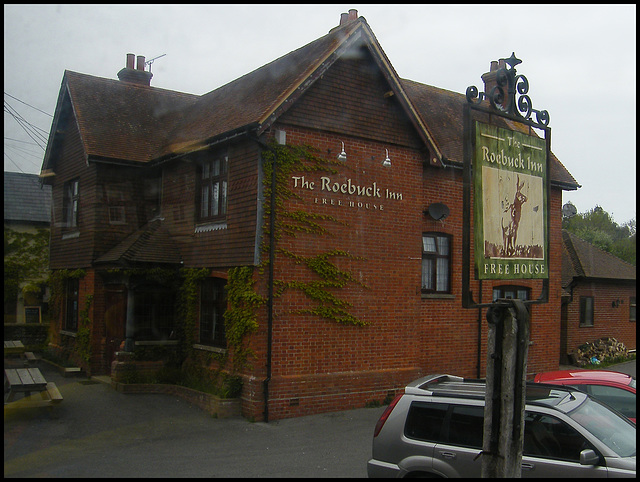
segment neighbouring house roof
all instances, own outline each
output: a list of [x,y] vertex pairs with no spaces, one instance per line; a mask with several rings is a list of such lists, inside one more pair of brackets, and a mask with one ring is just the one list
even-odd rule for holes
[[162,227],[160,218],[151,221],[138,230],[127,237],[120,243],[103,255],[96,259],[94,263],[99,264],[103,263],[108,264],[115,264],[121,266],[131,266],[140,263],[181,264],[182,258],[179,249],[169,233]]
[[51,218],[51,186],[46,185],[42,185],[38,175],[4,171],[4,219],[5,223],[9,222],[18,223],[31,223],[43,225],[49,225]]
[[562,286],[567,287],[575,278],[626,281],[636,280],[636,267],[609,253],[604,251],[585,241],[569,231],[563,230],[562,235],[563,241],[562,264]]
[[[438,143],[446,162],[463,165],[463,152],[464,126],[461,118],[464,106],[467,102],[465,95],[409,80],[402,79],[402,85],[433,134]],[[562,188],[571,190],[579,187],[577,182],[555,155],[551,151],[550,156],[550,177],[552,183]],[[505,128],[526,132],[521,126],[508,120],[496,117],[496,121],[503,124]]]
[[[340,56],[344,52],[355,45],[368,48],[420,137],[433,155],[432,164],[442,166],[446,158],[454,163],[462,161],[462,104],[465,100],[464,95],[399,78],[364,18],[360,17],[331,30],[328,34],[225,85],[201,96],[171,91],[148,86],[65,71],[59,96],[58,104],[41,176],[45,176],[56,169],[51,163],[54,137],[63,123],[65,109],[72,111],[81,134],[87,160],[141,163],[152,162],[200,149],[216,140],[223,140],[251,130],[259,134],[273,124]],[[580,186],[556,157],[552,155],[551,181],[564,189],[575,189]]]

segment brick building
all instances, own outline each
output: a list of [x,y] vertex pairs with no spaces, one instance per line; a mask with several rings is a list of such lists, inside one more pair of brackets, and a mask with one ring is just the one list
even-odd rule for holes
[[[483,376],[486,336],[484,312],[461,307],[462,225],[462,110],[466,96],[399,77],[363,17],[352,10],[326,35],[230,83],[201,96],[153,88],[142,57],[129,56],[118,81],[65,71],[41,176],[53,189],[51,268],[61,275],[54,343],[93,373],[108,373],[116,351],[134,352],[137,359],[159,357],[219,381],[230,375],[241,377],[243,415],[257,419],[273,419],[363,406],[367,402],[383,400],[411,380],[429,372],[446,372],[464,376]],[[565,167],[551,155],[549,302],[531,306],[532,345],[529,352],[529,371],[551,370],[558,367],[561,296],[561,192],[579,187]],[[485,301],[512,294],[533,299],[540,295],[541,280],[482,283],[472,280],[471,290]],[[270,175],[274,156],[277,177]],[[271,192],[276,193],[273,219]],[[242,276],[248,272],[253,286]]]
[[613,337],[630,349],[636,349],[636,267],[594,246],[571,233],[563,230],[562,273],[563,299],[562,306],[560,348],[561,363],[566,363],[579,346],[587,342],[593,342],[601,338]]

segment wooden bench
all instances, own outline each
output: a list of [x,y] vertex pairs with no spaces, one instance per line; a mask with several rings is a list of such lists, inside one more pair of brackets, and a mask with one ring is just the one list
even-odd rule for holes
[[4,356],[19,355],[25,352],[25,348],[22,342],[18,340],[11,341],[4,341]]
[[[38,368],[19,368],[17,369],[5,369],[5,409],[45,407],[60,403],[63,398],[55,383],[46,381]],[[15,396],[19,393],[25,393],[23,398],[15,400]]]
[[38,357],[32,352],[26,352],[25,351],[24,356],[28,365],[32,365],[36,363],[38,361]]

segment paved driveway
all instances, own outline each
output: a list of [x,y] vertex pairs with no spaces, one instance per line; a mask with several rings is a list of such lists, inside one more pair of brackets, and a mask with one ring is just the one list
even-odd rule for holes
[[150,394],[126,395],[115,391],[105,384],[81,378],[63,378],[41,361],[41,369],[48,381],[55,381],[65,400],[50,413],[46,411],[28,412],[4,417],[4,477],[366,477],[366,463],[371,455],[372,432],[383,408],[369,408],[290,419],[268,423],[251,423],[243,419],[216,419],[199,409],[176,397]]

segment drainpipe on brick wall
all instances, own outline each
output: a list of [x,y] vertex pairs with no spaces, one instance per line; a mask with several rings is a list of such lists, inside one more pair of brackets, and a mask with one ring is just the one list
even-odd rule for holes
[[266,377],[264,383],[264,421],[268,424],[269,418],[269,383],[271,379],[272,343],[273,315],[274,281],[275,238],[275,210],[276,204],[275,200],[276,194],[276,165],[274,156],[274,161],[272,169],[270,205],[271,210],[270,215],[270,233],[269,256],[268,302],[267,340],[267,344]]
[[[269,256],[268,285],[267,316],[267,342],[266,365],[266,376],[263,382],[264,413],[264,422],[269,423],[269,384],[271,380],[272,372],[272,343],[273,321],[274,280],[275,240],[275,226],[276,204],[275,200],[276,194],[276,173],[275,152],[274,155],[274,163],[272,168],[271,185],[270,202],[271,212],[269,217],[270,227]],[[271,150],[269,146],[257,137],[252,138],[264,149]]]

